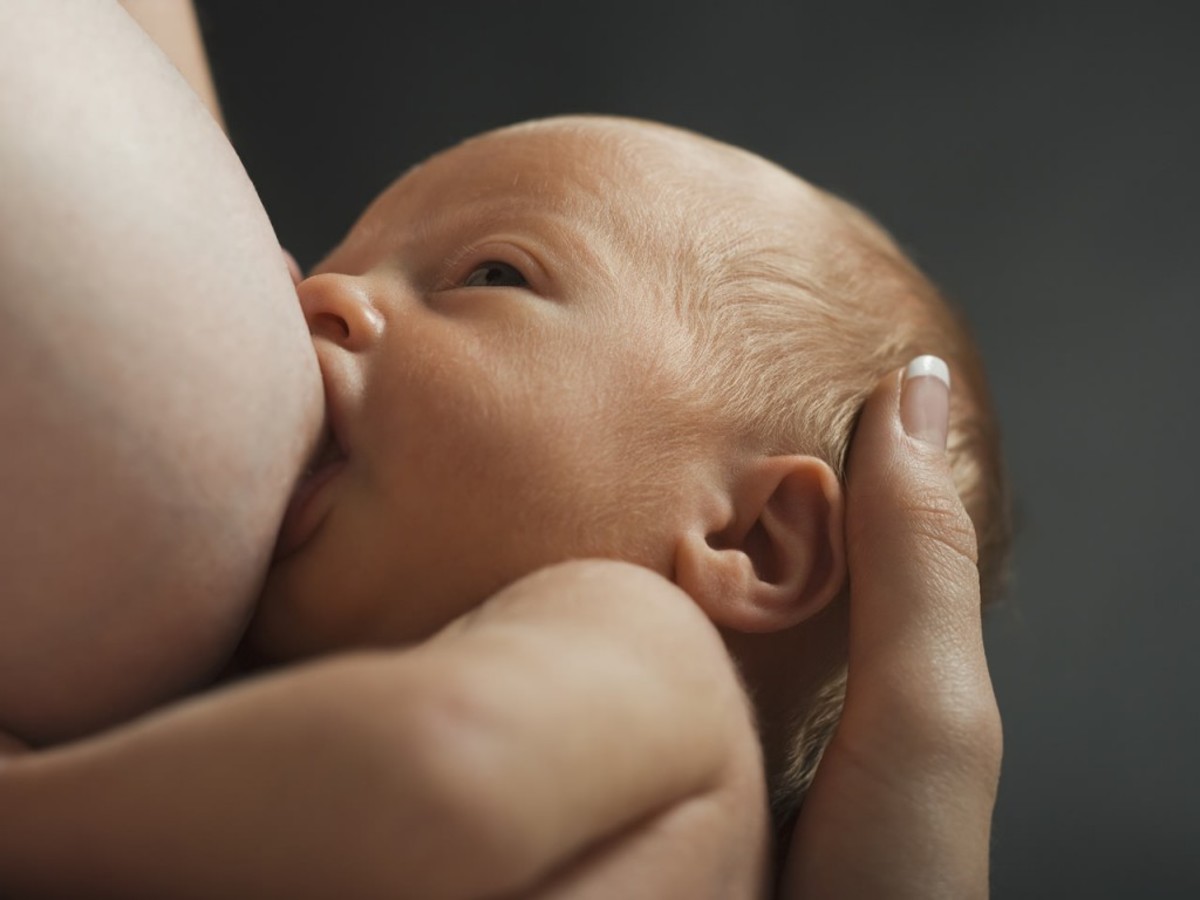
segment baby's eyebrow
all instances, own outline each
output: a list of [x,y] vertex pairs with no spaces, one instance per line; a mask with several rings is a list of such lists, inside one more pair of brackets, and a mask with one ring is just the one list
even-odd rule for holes
[[537,202],[514,202],[511,197],[474,201],[437,211],[416,224],[412,234],[415,241],[424,242],[448,233],[455,233],[468,229],[484,232],[491,230],[530,234],[555,256],[560,264],[580,264],[592,266],[599,272],[608,274],[612,268],[605,260],[605,250],[610,257],[615,250],[614,238],[591,217],[580,216],[558,206]]
[[473,199],[465,203],[447,204],[441,206],[415,224],[412,236],[420,240],[451,231],[457,232],[465,228],[478,228],[521,225],[540,222],[554,213],[542,204],[536,204],[509,197],[494,197],[483,199]]

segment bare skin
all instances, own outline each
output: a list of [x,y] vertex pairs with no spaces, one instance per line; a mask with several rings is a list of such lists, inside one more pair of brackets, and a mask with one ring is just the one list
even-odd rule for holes
[[[0,883],[33,896],[76,896],[108,887],[121,896],[180,894],[180,884],[193,884],[199,896],[320,896],[339,889],[362,895],[476,896],[504,884],[515,897],[756,897],[763,889],[763,820],[754,740],[740,691],[713,633],[686,597],[653,576],[601,563],[597,568],[566,567],[517,585],[415,651],[338,659],[297,669],[202,699],[92,740],[8,763],[0,783],[6,826],[0,829]],[[850,711],[824,771],[791,851],[787,896],[986,896],[987,829],[998,764],[998,723],[982,656],[968,541],[951,490],[939,514],[911,503],[914,494],[949,485],[931,453],[912,453],[898,426],[898,383],[894,378],[868,409],[852,472],[850,551],[858,625],[852,624]],[[583,735],[604,726],[556,766],[528,766],[528,747],[562,746],[535,739],[544,730]],[[425,835],[432,820],[447,829],[430,845],[436,865],[396,866],[394,837]],[[43,452],[61,446],[37,412],[41,397],[18,393],[13,406]],[[195,407],[236,429],[262,423],[222,394]],[[103,389],[134,390],[132,399],[159,405],[182,387],[167,380],[147,388],[119,380]],[[252,226],[253,272],[278,271],[277,248]],[[119,344],[144,305],[100,321],[122,351],[147,352]],[[896,668],[924,675],[928,691],[892,692]],[[680,716],[698,687],[713,703],[710,717]],[[664,754],[677,763],[665,783],[661,766],[613,766],[614,760],[650,761]],[[103,436],[84,430],[77,453],[103,458]],[[33,237],[63,225],[28,205]],[[266,834],[279,837],[280,866],[256,851]],[[290,801],[280,808],[256,802],[273,782]],[[89,237],[100,272],[114,245]],[[622,677],[635,679],[638,690],[592,693]],[[33,374],[61,387],[61,370],[42,364]],[[645,660],[693,659],[695,667],[645,666]],[[167,242],[165,269],[191,258]],[[230,457],[218,454],[216,483],[228,484]],[[646,639],[641,668],[621,650]],[[194,302],[186,280],[171,270],[166,281]],[[487,749],[493,778],[479,779],[479,748]],[[34,292],[57,284],[58,272],[40,282],[13,282]],[[603,605],[562,605],[598,589]],[[80,541],[46,558],[79,560]],[[616,703],[602,718],[589,714],[595,698]],[[473,872],[493,877],[484,889],[461,882]],[[171,471],[155,488],[173,492],[182,478]],[[70,861],[61,854],[64,836],[84,852]],[[537,778],[512,797],[494,788],[522,784],[521,776]],[[129,501],[128,482],[116,481],[110,499]],[[578,772],[612,771],[612,780],[580,780]],[[328,862],[344,857],[363,864],[340,870]],[[890,601],[892,613],[873,628],[873,616]],[[298,447],[283,494],[308,446]],[[894,714],[881,720],[869,712],[883,702]],[[79,605],[75,594],[62,592],[54,602]],[[2,16],[36,5],[7,3]],[[632,607],[612,602],[623,595],[640,598]],[[265,378],[255,367],[234,365],[239,372]],[[923,634],[925,641],[896,641],[905,633]],[[83,413],[94,394],[73,399]],[[48,635],[68,618],[43,623]],[[510,690],[524,680],[541,691]],[[58,300],[69,318],[79,310]]]
[[415,897],[448,900],[505,896],[556,900],[619,897],[761,898],[767,893],[766,818],[759,755],[746,701],[716,631],[686,595],[647,570],[611,561],[556,566],[519,582],[412,650],[343,655],[228,688],[76,745],[14,758],[0,772],[0,884],[19,897]]
[[217,122],[224,127],[224,122],[198,22],[197,15],[191,0],[120,0],[121,5],[170,60]]
[[882,379],[866,406],[850,451],[846,540],[851,571],[849,679],[844,714],[807,797],[789,847],[780,896],[786,900],[809,898],[987,898],[990,828],[1002,755],[1002,728],[983,648],[975,533],[956,492],[945,459],[947,390],[936,379],[924,376],[904,383],[897,372]]
[[6,511],[0,539],[0,729],[35,745],[69,738],[133,716],[211,678],[239,639],[257,592],[286,499],[320,426],[321,392],[315,359],[279,247],[252,187],[218,127],[174,70],[118,7],[102,3],[5,0],[0,5],[0,173],[5,199],[0,212],[0,418],[12,440],[0,447],[0,507]]
[[[489,895],[498,884],[537,890],[544,897],[603,896],[616,883],[753,895],[763,889],[765,818],[746,706],[715,634],[679,592],[646,576],[601,572],[588,589],[642,598],[607,627],[612,636],[562,657],[553,616],[538,614],[537,630],[501,597],[481,623],[454,629],[413,662],[408,655],[351,658],[248,684],[104,733],[102,736],[10,758],[3,766],[0,884],[20,896],[180,894],[181,884],[218,885],[221,896],[401,891],[453,896],[462,877],[485,878]],[[6,171],[25,173],[36,138],[58,146],[7,212],[22,211],[29,245],[23,258],[6,257],[5,313],[17,319],[3,349],[25,350],[25,372],[41,393],[6,399],[5,416],[29,435],[22,482],[5,483],[5,502],[27,523],[54,529],[55,540],[7,547],[28,568],[5,583],[10,612],[25,625],[19,637],[37,650],[23,658],[16,640],[0,649],[15,684],[28,689],[5,697],[8,727],[35,745],[58,741],[139,712],[213,669],[245,618],[275,527],[316,424],[302,399],[281,397],[283,384],[305,386],[311,345],[289,371],[286,315],[296,309],[279,254],[237,166],[213,132],[213,125],[119,17],[94,7],[7,4],[0,15],[21,19],[7,30],[5,114],[29,118],[24,131],[8,130]],[[519,829],[511,828],[516,798],[464,802],[462,785],[478,784],[477,761],[444,749],[485,743],[504,748],[510,759],[534,758],[524,747],[540,731],[564,727],[548,694],[523,706],[506,692],[466,719],[451,705],[448,744],[426,724],[455,700],[430,685],[494,685],[496,671],[562,687],[559,712],[578,711],[581,726],[602,727],[582,758],[565,758]],[[630,669],[629,641],[641,632],[666,642],[645,656],[696,660],[704,696],[727,698],[709,721],[679,714],[686,709],[677,665],[657,673]],[[59,446],[97,468],[75,482],[57,480],[62,497],[101,495],[92,504],[127,518],[62,528],[71,510],[30,488],[52,483]],[[169,135],[145,134],[135,159],[116,148],[107,157],[95,150],[109,132],[90,132],[85,115],[90,89],[105,108],[107,129],[137,138],[138,111]],[[331,859],[345,858],[334,847],[348,836],[367,855],[353,874],[295,865],[296,839],[316,837]],[[395,865],[392,833],[417,835],[439,816],[447,825],[433,846],[449,858],[417,867]],[[121,214],[161,225],[165,211],[153,205],[163,194],[194,218],[135,236],[137,253],[109,232]],[[105,469],[104,440],[151,428],[153,450],[183,471],[148,466],[158,457],[117,458]],[[294,760],[298,818],[260,806],[261,788]],[[678,762],[675,780],[634,764],[600,783],[577,778],[577,771],[601,770],[624,752],[634,763],[666,753]],[[596,717],[587,695],[625,673],[641,690],[620,692],[612,715]],[[233,496],[238,509],[212,510],[226,531],[217,539],[194,518],[198,502]],[[279,867],[258,856],[250,866],[238,856],[270,832],[284,839]],[[324,756],[327,769],[294,751],[322,732],[350,753]],[[76,96],[83,108],[34,116],[39,91]],[[69,559],[72,572],[93,575],[86,591],[58,589],[50,576]],[[147,185],[166,174],[155,167],[191,160],[196,176],[180,185]],[[79,346],[79,354],[43,359],[27,352],[41,337]],[[184,559],[143,555],[164,532],[190,549]],[[47,409],[75,411],[69,442],[39,419]],[[49,264],[65,255],[95,279],[81,305],[73,268]],[[67,645],[68,623],[92,644],[97,633],[125,639],[104,647]],[[563,575],[541,580],[529,603],[564,593]],[[529,632],[518,660],[491,635]],[[117,403],[101,427],[87,425],[97,396]],[[643,753],[621,716],[659,725],[638,731],[648,742]],[[250,345],[281,368],[238,363]],[[156,569],[176,590],[168,607],[154,589]],[[168,648],[181,673],[137,650]],[[201,834],[233,837],[216,859]],[[189,516],[172,519],[148,500],[164,498]],[[59,71],[38,68],[35,56],[74,61]],[[361,842],[373,822],[387,825],[379,843]],[[696,846],[710,845],[712,867],[696,867]],[[63,660],[73,660],[81,684],[63,682]],[[264,820],[235,813],[247,801],[270,816]],[[272,423],[291,440],[271,453]],[[69,202],[82,233],[63,232]],[[343,697],[375,698],[347,714]],[[657,625],[644,617],[656,606],[672,611]],[[97,54],[111,52],[126,62],[102,67]],[[178,591],[197,581],[208,590],[192,597]],[[338,810],[364,810],[356,828]],[[104,365],[115,355],[137,376]],[[254,516],[240,534],[229,517]],[[62,859],[63,841],[86,852]],[[121,203],[102,191],[122,184]],[[195,820],[179,819],[179,809],[196,809]],[[255,443],[220,440],[253,433]],[[487,780],[487,787],[514,783],[511,778]],[[79,177],[97,178],[99,186],[79,185]]]
[[[77,896],[87,891],[123,896],[325,896],[336,890],[363,896],[475,897],[507,885],[510,897],[762,897],[764,812],[752,784],[759,776],[745,705],[716,637],[689,599],[643,570],[601,562],[560,567],[525,580],[413,652],[334,658],[231,689],[70,748],[13,759],[0,780],[0,884],[21,888],[21,896]],[[864,413],[851,470],[851,559],[857,573],[847,711],[789,847],[781,898],[986,897],[988,828],[999,766],[999,721],[982,653],[970,535],[936,442],[905,432],[899,374],[885,378]],[[417,839],[412,856],[396,855],[396,835]],[[706,698],[699,718],[687,711],[697,695]]]

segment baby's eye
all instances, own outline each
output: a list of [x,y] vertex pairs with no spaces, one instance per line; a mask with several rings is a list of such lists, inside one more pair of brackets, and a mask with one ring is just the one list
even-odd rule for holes
[[463,285],[467,287],[488,287],[492,286],[509,287],[523,287],[527,285],[526,278],[514,267],[506,263],[497,261],[487,261],[476,267],[465,279]]

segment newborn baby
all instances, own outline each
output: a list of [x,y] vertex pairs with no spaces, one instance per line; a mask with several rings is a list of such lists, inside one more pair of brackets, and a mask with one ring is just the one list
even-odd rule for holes
[[857,412],[879,378],[924,351],[946,358],[956,378],[948,453],[978,534],[984,575],[993,571],[1004,542],[996,436],[975,351],[958,321],[882,230],[860,212],[755,155],[675,128],[628,120],[579,117],[527,123],[477,137],[414,168],[373,203],[343,242],[297,288],[324,374],[329,434],[294,496],[249,638],[254,649],[275,663],[349,647],[417,644],[528,572],[571,558],[602,557],[637,563],[677,583],[719,629],[753,698],[777,822],[783,822],[800,797],[836,720],[844,667],[843,463]]
[[[373,203],[343,243],[297,286],[325,383],[328,431],[293,495],[246,645],[266,665],[329,657],[209,695],[98,739],[16,763],[0,797],[0,885],[50,893],[109,889],[118,894],[225,896],[230,878],[265,897],[300,861],[357,896],[369,867],[381,862],[390,880],[374,885],[380,896],[574,896],[581,880],[611,897],[673,866],[695,880],[687,896],[760,897],[770,884],[765,782],[776,828],[787,826],[832,732],[844,688],[847,620],[843,525],[844,461],[857,414],[879,379],[924,352],[946,359],[955,380],[948,455],[979,536],[983,575],[995,572],[1005,541],[996,435],[976,354],[957,319],[884,233],[861,213],[754,155],[668,126],[606,118],[564,118],[520,125],[473,139],[414,168]],[[636,564],[622,567],[553,565],[586,557]]]
[[[839,714],[849,617],[852,671],[843,719],[786,849],[788,896],[929,893],[915,884],[983,888],[1000,734],[978,635],[975,544],[944,471],[946,393],[934,378],[894,378],[916,353],[938,352],[955,373],[949,459],[981,538],[985,577],[999,557],[1004,533],[993,428],[971,347],[930,286],[867,219],[755,157],[672,129],[617,120],[571,119],[521,126],[474,141],[428,162],[387,193],[317,275],[300,285],[302,317],[265,213],[219,128],[197,31],[159,35],[208,108],[114,3],[0,2],[1,127],[4,420],[21,439],[5,446],[0,715],[0,800],[0,892],[6,896],[705,897],[762,897],[770,889],[768,780],[777,823],[787,823]],[[265,660],[293,664],[170,704],[216,669],[245,628],[289,494],[307,455],[312,468],[294,494],[249,642]],[[150,1],[141,13],[191,14],[189,3]],[[329,437],[316,449],[324,374]],[[846,442],[862,408],[845,481]],[[854,580],[849,616],[843,556]]]

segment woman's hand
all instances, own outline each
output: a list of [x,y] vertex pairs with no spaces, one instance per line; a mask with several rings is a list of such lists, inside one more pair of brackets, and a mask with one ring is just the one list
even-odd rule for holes
[[987,896],[989,835],[1001,758],[1001,725],[984,655],[974,529],[956,493],[944,453],[949,392],[947,385],[914,362],[911,378],[897,373],[884,378],[868,401],[850,452],[847,527],[851,593],[848,686],[843,716],[802,808],[788,853],[781,898],[975,898]]

